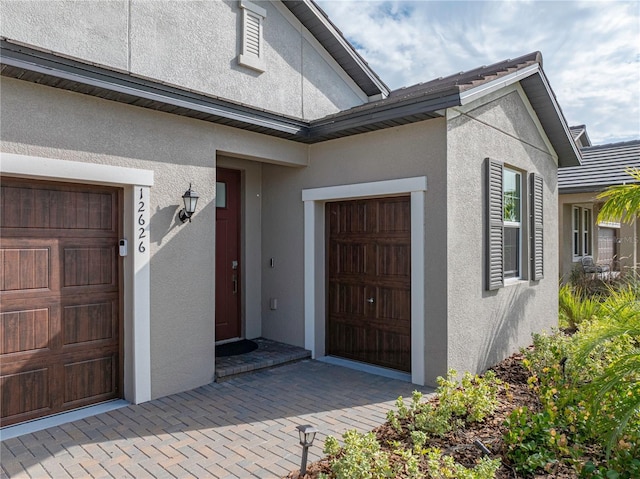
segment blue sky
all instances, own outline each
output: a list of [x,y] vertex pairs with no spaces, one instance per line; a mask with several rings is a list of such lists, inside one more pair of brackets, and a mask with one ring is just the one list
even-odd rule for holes
[[396,1],[316,0],[321,7],[387,85],[394,89],[523,55],[535,51],[542,51],[543,67],[569,125],[586,124],[588,134],[594,144],[640,139],[640,1],[552,1],[532,0],[510,1]]

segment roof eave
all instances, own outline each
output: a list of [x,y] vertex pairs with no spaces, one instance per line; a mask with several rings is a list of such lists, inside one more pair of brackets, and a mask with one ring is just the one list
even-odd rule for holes
[[[27,72],[39,74],[44,78],[61,81],[65,81],[93,88],[97,90],[144,100],[155,104],[158,110],[167,111],[166,107],[170,106],[185,112],[183,116],[207,115],[213,119],[219,118],[220,122],[289,139],[294,139],[307,136],[309,127],[307,122],[213,97],[185,90],[127,74],[80,62],[12,43],[3,38],[0,42],[0,64]],[[70,91],[81,91],[78,87],[69,86]],[[59,88],[64,88],[58,85],[50,84]],[[148,108],[154,108],[151,104]]]

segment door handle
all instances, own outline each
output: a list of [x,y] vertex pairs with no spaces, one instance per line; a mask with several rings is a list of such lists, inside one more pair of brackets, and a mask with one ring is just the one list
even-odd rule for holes
[[232,277],[233,289],[233,294],[236,294],[237,292],[238,283],[237,279],[237,275],[234,274]]
[[370,299],[369,297],[366,301],[371,304],[375,303],[374,302],[374,298],[372,296]]

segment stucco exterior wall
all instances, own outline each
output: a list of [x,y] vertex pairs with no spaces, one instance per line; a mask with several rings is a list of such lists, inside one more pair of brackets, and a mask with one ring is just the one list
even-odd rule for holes
[[[265,267],[263,271],[263,336],[299,346],[304,346],[304,274],[302,260],[304,252],[303,229],[304,220],[301,190],[309,188],[316,188],[421,176],[426,176],[428,185],[425,197],[425,274],[427,278],[425,289],[425,374],[433,379],[446,368],[446,337],[447,257],[445,247],[448,238],[446,224],[446,123],[443,118],[322,143],[311,146],[308,168],[294,169],[263,164],[263,225],[262,248],[263,263],[267,266],[270,258],[274,258],[274,268]],[[269,310],[269,298],[278,298],[278,310]]]
[[572,206],[578,206],[593,209],[592,218],[592,245],[594,258],[597,258],[598,240],[595,222],[599,209],[594,205],[596,193],[575,193],[559,195],[558,201],[559,241],[559,263],[560,267],[559,274],[562,281],[568,280],[574,267],[581,265],[573,260],[572,241]]
[[[531,333],[550,328],[557,324],[558,262],[557,186],[557,162],[549,145],[524,94],[517,84],[484,98],[480,104],[474,103],[448,112],[447,138],[448,230],[447,254],[448,260],[447,280],[448,286],[448,367],[463,371],[480,372],[531,342]],[[541,174],[544,180],[544,278],[539,281],[528,280],[528,253],[522,254],[523,280],[508,284],[496,291],[488,291],[485,284],[486,232],[486,169],[485,161],[487,157],[504,162],[508,166],[530,173]],[[528,212],[523,219],[523,244],[528,243]],[[528,177],[523,175],[523,186],[527,185]],[[525,189],[523,200],[527,198]]]
[[366,102],[366,95],[339,68],[320,45],[286,8],[277,2],[256,1],[268,13],[264,21],[264,51],[266,70],[262,73],[238,64],[237,59],[241,48],[242,16],[239,0],[161,1],[127,0],[84,1],[80,0],[1,0],[0,5],[0,36],[43,49],[139,76],[299,118],[314,119]]
[[[151,190],[150,234],[151,238],[151,392],[153,398],[193,388],[211,382],[214,369],[214,301],[215,171],[217,150],[241,156],[284,164],[304,165],[307,161],[307,147],[282,140],[172,115],[130,106],[16,80],[2,78],[1,108],[4,121],[0,133],[2,152],[73,161],[146,169],[154,172],[155,182]],[[182,224],[176,217],[182,206],[181,197],[191,182],[201,198],[191,223]],[[256,304],[245,312],[254,319],[249,325],[255,330]]]

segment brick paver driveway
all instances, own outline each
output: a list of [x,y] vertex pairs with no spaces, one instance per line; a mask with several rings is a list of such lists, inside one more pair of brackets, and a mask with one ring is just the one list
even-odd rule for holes
[[328,433],[339,437],[347,429],[367,431],[380,424],[398,396],[409,396],[416,386],[403,382],[314,361],[308,360],[209,385],[139,405],[125,408],[2,442],[1,457],[3,477],[25,477],[82,478],[86,477],[143,478],[280,478],[299,467],[301,452],[295,427],[301,424],[313,424],[321,431],[309,453],[309,461],[320,458],[324,439]]

